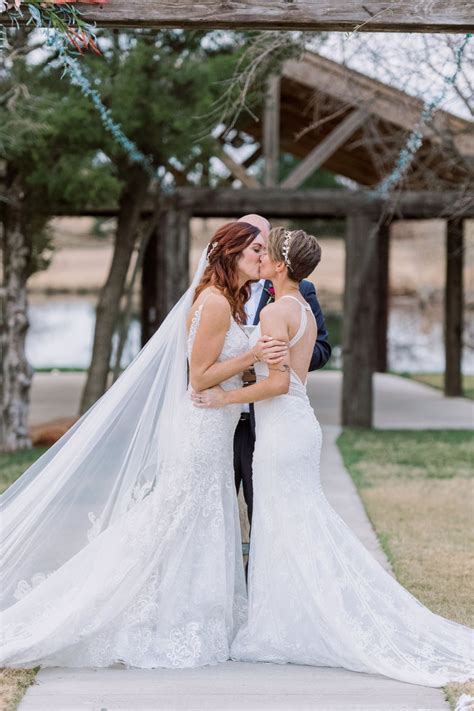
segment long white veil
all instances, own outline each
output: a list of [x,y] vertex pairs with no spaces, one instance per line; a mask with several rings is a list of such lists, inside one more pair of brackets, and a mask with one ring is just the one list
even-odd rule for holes
[[172,432],[179,428],[179,404],[185,394],[187,386],[187,349],[186,316],[192,304],[194,293],[206,266],[207,248],[201,256],[192,284],[172,310],[158,330],[116,382],[64,436],[29,468],[0,498],[0,609],[4,610],[87,546],[90,540],[108,527],[125,511],[152,489],[167,453],[167,444],[173,441]]

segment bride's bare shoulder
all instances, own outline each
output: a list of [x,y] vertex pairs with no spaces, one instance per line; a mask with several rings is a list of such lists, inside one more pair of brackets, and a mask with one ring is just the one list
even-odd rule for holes
[[295,315],[293,304],[290,299],[280,299],[262,308],[260,319],[262,325],[262,329],[268,335],[286,340],[289,336],[289,330],[294,327]]
[[260,314],[260,322],[262,326],[262,330],[268,332],[267,335],[272,335],[273,337],[282,336],[285,332],[286,334],[287,324],[286,310],[284,306],[278,302],[269,304],[263,308]]
[[288,312],[287,304],[285,303],[289,300],[284,299],[280,299],[267,305],[263,308],[261,312],[261,316],[266,314],[268,316],[273,317],[276,315],[281,315]]
[[193,304],[191,311],[193,313],[202,306],[201,318],[201,322],[204,326],[206,323],[213,324],[217,327],[220,325],[228,325],[231,308],[229,303],[224,295],[216,291],[210,289],[206,289],[200,294],[198,298]]

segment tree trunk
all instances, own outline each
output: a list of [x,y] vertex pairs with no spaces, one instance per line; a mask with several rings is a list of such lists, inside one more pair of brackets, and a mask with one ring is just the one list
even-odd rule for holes
[[134,167],[129,170],[129,179],[123,188],[119,203],[118,218],[113,257],[107,280],[100,294],[97,309],[92,358],[81,402],[81,414],[91,407],[106,391],[112,348],[112,340],[119,313],[120,304],[132,255],[141,212],[146,198],[150,180],[149,176],[139,168]]
[[1,405],[0,428],[0,450],[10,452],[31,447],[28,428],[29,395],[33,371],[26,358],[25,343],[28,326],[26,285],[27,281],[31,247],[21,219],[23,194],[20,175],[9,175],[7,171],[5,200],[2,211],[3,282],[1,293],[0,338],[1,374],[0,389]]
[[143,264],[148,245],[156,229],[156,226],[159,215],[159,210],[158,208],[152,217],[143,227],[137,251],[137,255],[132,275],[130,281],[125,290],[125,305],[121,316],[120,323],[113,375],[113,383],[117,380],[121,373],[121,363],[124,350],[130,325],[133,303],[134,288],[138,274],[143,270]]

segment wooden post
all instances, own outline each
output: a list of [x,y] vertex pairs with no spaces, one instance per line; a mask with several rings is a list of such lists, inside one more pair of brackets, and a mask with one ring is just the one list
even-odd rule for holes
[[142,344],[146,343],[153,334],[188,287],[189,283],[190,214],[175,202],[169,202],[163,209],[155,233],[150,240],[144,261],[142,276]]
[[389,301],[389,257],[390,235],[390,227],[389,223],[385,223],[380,226],[377,236],[376,273],[375,329],[375,370],[382,373],[387,371],[387,347],[388,325]]
[[377,222],[369,215],[358,214],[347,218],[344,308],[343,325],[343,377],[342,400],[342,425],[353,427],[372,427],[373,411],[373,388],[372,379],[375,363],[375,316],[376,286]]
[[445,337],[445,367],[444,392],[446,396],[462,396],[463,392],[462,383],[462,369],[463,305],[463,220],[447,220],[446,249],[447,254],[446,263],[445,309],[445,321],[444,325]]
[[141,340],[142,348],[158,328],[157,313],[157,286],[158,232],[156,228],[149,240],[145,253],[142,269],[141,282]]
[[264,170],[264,183],[265,187],[273,187],[278,184],[279,176],[279,158],[280,136],[280,75],[271,75],[268,80],[267,89],[265,99],[263,123],[263,152],[265,161]]
[[157,256],[157,298],[156,302],[157,310],[157,322],[159,326],[189,285],[189,255],[190,237],[189,224],[190,218],[189,214],[175,203],[171,203],[164,212],[160,221]]

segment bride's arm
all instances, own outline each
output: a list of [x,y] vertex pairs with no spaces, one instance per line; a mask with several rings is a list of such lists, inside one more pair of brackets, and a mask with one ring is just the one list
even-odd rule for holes
[[[290,383],[290,361],[288,350],[286,355],[278,365],[269,366],[269,376],[258,383],[239,389],[225,391],[220,388],[215,388],[205,393],[200,393],[201,402],[193,398],[196,407],[218,407],[231,404],[238,404],[251,403],[271,398],[288,392]],[[289,342],[288,327],[277,304],[268,305],[262,312],[260,321],[262,333],[272,333],[273,337],[283,342]]]
[[207,299],[202,311],[192,350],[190,362],[190,384],[195,391],[201,391],[212,387],[239,373],[249,369],[255,362],[257,358],[262,359],[262,352],[266,353],[265,360],[280,360],[279,353],[286,349],[286,343],[273,343],[266,347],[262,344],[234,358],[219,362],[217,360],[222,350],[226,333],[229,327],[231,314],[229,305],[225,297],[217,294],[212,294]]

